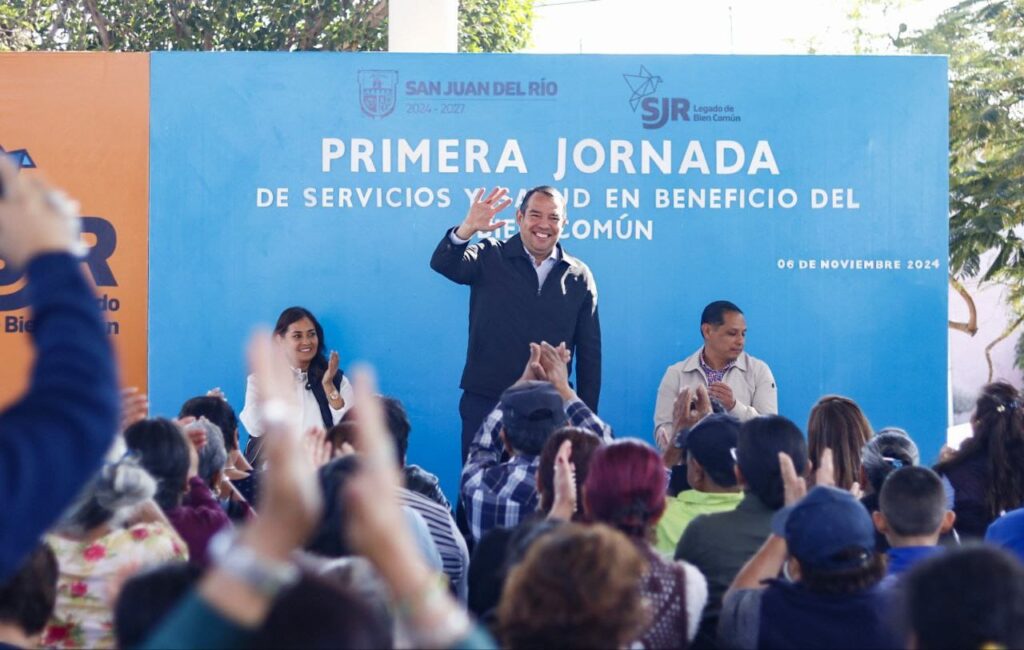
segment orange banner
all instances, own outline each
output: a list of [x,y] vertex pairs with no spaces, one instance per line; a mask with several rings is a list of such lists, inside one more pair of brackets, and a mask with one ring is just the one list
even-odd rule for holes
[[[108,322],[108,329],[119,356],[123,385],[147,389],[149,73],[149,54],[75,53],[0,53],[0,76],[4,87],[0,99],[0,147],[20,163],[21,174],[40,175],[80,202],[83,219],[83,237],[90,250],[82,266],[96,287],[98,303]],[[7,404],[24,390],[34,354],[29,333],[32,315],[26,307],[25,280],[0,263],[0,404]]]

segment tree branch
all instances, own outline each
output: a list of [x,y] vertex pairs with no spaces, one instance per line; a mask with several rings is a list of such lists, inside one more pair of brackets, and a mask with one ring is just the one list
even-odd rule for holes
[[949,278],[950,285],[959,293],[966,303],[969,311],[968,322],[963,323],[950,320],[948,325],[950,329],[964,332],[973,337],[978,331],[976,306],[972,297],[960,281],[959,281],[950,273]]
[[992,382],[994,371],[991,355],[991,351],[993,347],[1005,339],[1024,322],[1024,315],[1021,315],[1011,324],[1007,326],[999,337],[988,344],[985,349],[985,355],[988,366],[988,382]]
[[179,38],[191,39],[192,35],[192,30],[185,22],[181,20],[176,7],[176,0],[169,0],[168,5],[169,12],[175,31]]
[[107,26],[106,21],[97,8],[95,0],[85,0],[84,3],[92,21],[96,27],[104,50],[110,51],[111,47],[111,42]]
[[389,4],[387,0],[379,0],[370,10],[368,15],[367,22],[371,27],[376,28],[388,17],[389,9]]

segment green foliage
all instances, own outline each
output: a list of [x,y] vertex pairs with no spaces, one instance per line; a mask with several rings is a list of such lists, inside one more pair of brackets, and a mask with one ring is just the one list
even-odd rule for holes
[[[949,56],[950,84],[950,272],[959,278],[980,278],[980,282],[999,281],[1009,289],[1006,302],[1012,314],[1010,325],[985,349],[991,373],[990,349],[1008,336],[1024,321],[1024,195],[1024,84],[1024,0],[964,0],[942,14],[934,27],[897,44],[913,51],[945,54]],[[1024,340],[1017,341],[1016,365],[1024,369]]]
[[[185,50],[328,51],[380,51],[387,47],[387,0],[4,0],[0,7],[0,50],[90,50],[135,51]],[[460,50],[471,52],[511,52],[524,48],[529,42],[533,17],[533,0],[462,0],[460,8]]]
[[[1024,185],[1020,181],[1024,173],[1024,55],[1024,0],[967,0],[944,12],[934,27],[900,43],[914,51],[949,55],[950,73],[950,271],[960,278],[981,276],[982,281],[999,279],[1018,284],[1024,283],[1024,242],[1016,231],[1024,222]],[[995,252],[994,258],[983,267],[982,256],[989,251]]]
[[459,52],[514,52],[524,49],[530,42],[534,14],[533,9],[534,0],[460,0],[459,23]]

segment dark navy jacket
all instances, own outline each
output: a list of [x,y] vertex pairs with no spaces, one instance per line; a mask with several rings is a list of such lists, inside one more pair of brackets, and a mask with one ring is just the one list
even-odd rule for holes
[[96,472],[117,430],[120,404],[113,356],[94,293],[79,269],[80,263],[69,254],[56,253],[37,256],[27,267],[28,287],[34,325],[32,332],[37,355],[26,394],[0,414],[0,583],[16,570],[24,557],[39,543],[41,534],[53,524],[85,484]]
[[546,341],[556,346],[564,341],[573,354],[576,370],[577,394],[593,411],[597,411],[601,380],[601,344],[596,285],[590,270],[585,264],[559,247],[562,256],[541,286],[518,234],[505,241],[489,238],[475,244],[456,245],[450,241],[451,228],[445,235],[435,250],[431,260],[431,268],[457,283],[471,286],[467,358],[460,386],[465,391],[496,399],[521,376],[529,355],[529,343]]

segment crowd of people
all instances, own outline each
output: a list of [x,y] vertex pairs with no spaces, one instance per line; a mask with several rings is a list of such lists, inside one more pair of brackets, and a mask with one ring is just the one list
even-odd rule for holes
[[[240,416],[218,389],[199,389],[174,418],[150,416],[144,395],[119,388],[115,365],[93,294],[70,250],[75,236],[49,187],[0,161],[0,257],[28,275],[36,358],[27,392],[0,415],[0,647],[218,648],[222,647],[657,648],[1024,648],[1024,397],[1008,383],[988,384],[977,399],[971,438],[928,468],[909,432],[893,427],[875,431],[857,403],[843,396],[825,395],[809,413],[806,432],[776,409],[776,389],[770,369],[750,356],[739,370],[757,376],[755,389],[725,385],[738,356],[723,367],[716,354],[742,351],[741,312],[729,302],[711,304],[700,322],[708,350],[666,372],[651,444],[603,421],[570,384],[570,348],[532,340],[521,375],[497,397],[468,441],[458,498],[449,500],[428,468],[407,462],[410,420],[399,398],[379,396],[370,370],[342,371],[314,314],[299,307],[285,309],[272,332],[255,334],[247,349],[251,374]],[[246,451],[239,447],[239,420],[252,436]],[[452,232],[455,247],[469,233]]]

